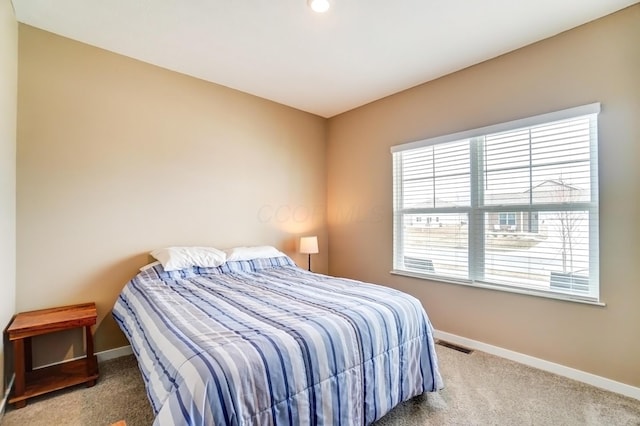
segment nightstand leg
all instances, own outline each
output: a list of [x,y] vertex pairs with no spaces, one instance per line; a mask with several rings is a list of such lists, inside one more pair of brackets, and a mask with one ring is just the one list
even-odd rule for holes
[[32,343],[32,339],[31,337],[23,338],[24,342],[24,350],[25,368],[26,372],[30,372],[33,371],[33,363],[32,358],[33,360]]
[[[87,375],[90,376],[96,374],[98,370],[97,365],[97,360],[95,354],[94,356],[93,338],[91,326],[85,326],[86,353],[87,365]],[[87,382],[87,387],[95,386],[95,380]]]
[[[25,347],[23,339],[18,339],[13,341],[14,355],[15,381],[14,386],[14,397],[21,397],[25,392]],[[17,409],[26,406],[26,400],[22,400],[14,403],[14,407]]]

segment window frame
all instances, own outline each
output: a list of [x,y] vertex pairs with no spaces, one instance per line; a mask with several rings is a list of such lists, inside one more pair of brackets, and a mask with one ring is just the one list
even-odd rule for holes
[[[393,162],[393,265],[392,274],[510,292],[605,306],[600,300],[599,271],[599,243],[598,239],[599,219],[598,173],[598,128],[597,115],[601,110],[600,102],[585,105],[447,135],[402,144],[391,147]],[[398,179],[402,172],[402,165],[395,153],[452,142],[469,140],[470,152],[474,150],[478,139],[488,135],[541,125],[582,116],[590,116],[590,200],[563,204],[561,211],[589,211],[589,232],[589,279],[590,295],[583,295],[559,292],[555,290],[534,289],[522,286],[493,283],[484,279],[484,271],[474,270],[485,267],[485,231],[484,216],[489,213],[506,214],[513,212],[531,212],[558,211],[558,203],[491,205],[480,204],[478,198],[483,192],[477,188],[479,184],[479,176],[482,172],[474,160],[476,153],[471,153],[470,172],[471,179],[470,192],[471,203],[469,207],[452,206],[448,207],[419,208],[405,208],[397,204],[403,199],[401,184]],[[421,272],[398,268],[400,256],[404,255],[404,246],[403,217],[408,214],[422,214],[462,213],[468,216],[468,270],[467,279]],[[468,277],[482,277],[473,279]]]

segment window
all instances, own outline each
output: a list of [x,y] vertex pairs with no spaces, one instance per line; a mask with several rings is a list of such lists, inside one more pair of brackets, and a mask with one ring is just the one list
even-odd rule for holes
[[507,226],[511,225],[515,226],[516,222],[516,214],[513,212],[509,213],[499,213],[499,225]]
[[394,273],[533,294],[595,302],[599,301],[598,239],[597,125],[598,103],[441,137],[392,147],[394,192]]

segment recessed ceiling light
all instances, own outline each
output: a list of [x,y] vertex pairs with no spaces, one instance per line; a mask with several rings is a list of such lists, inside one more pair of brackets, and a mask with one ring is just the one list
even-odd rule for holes
[[328,0],[308,0],[308,3],[312,10],[318,13],[323,13],[327,11],[330,7],[330,4]]

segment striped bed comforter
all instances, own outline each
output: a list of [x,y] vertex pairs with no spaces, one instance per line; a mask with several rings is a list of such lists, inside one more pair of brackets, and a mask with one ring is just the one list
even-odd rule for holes
[[124,287],[113,309],[113,316],[130,341],[144,380],[157,425],[369,425],[400,403],[426,391],[436,391],[442,387],[432,335],[432,327],[420,302],[411,296],[391,288],[308,272],[299,268],[287,257],[227,263],[217,268],[195,268],[167,273],[159,265],[141,272]]

